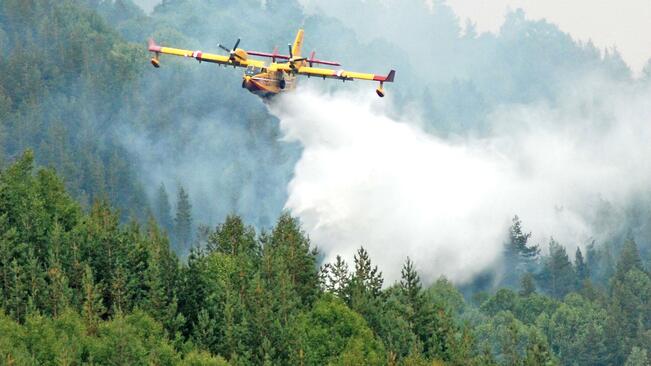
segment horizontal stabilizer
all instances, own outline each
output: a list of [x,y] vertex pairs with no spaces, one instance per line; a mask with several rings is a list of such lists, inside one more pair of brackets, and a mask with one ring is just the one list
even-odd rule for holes
[[[275,53],[271,53],[255,51],[246,51],[248,55],[252,55],[257,56],[283,60],[289,60],[292,56]],[[311,58],[306,61],[313,64],[319,64],[335,66],[341,66],[341,64],[337,62],[333,61],[328,61]]]

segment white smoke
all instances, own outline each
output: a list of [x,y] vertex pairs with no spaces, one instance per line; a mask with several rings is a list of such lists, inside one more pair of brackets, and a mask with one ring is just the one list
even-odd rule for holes
[[544,243],[551,235],[570,249],[608,232],[608,227],[595,227],[596,213],[605,202],[615,212],[636,193],[648,188],[651,181],[651,126],[651,105],[648,91],[631,90],[614,93],[609,85],[596,82],[566,98],[567,102],[557,106],[505,106],[491,116],[494,131],[486,138],[459,138],[455,141],[444,140],[423,132],[413,118],[396,119],[386,116],[387,101],[370,95],[351,92],[326,95],[305,89],[271,104],[269,110],[278,117],[286,140],[300,142],[304,149],[288,188],[287,209],[300,218],[313,243],[325,253],[328,261],[339,253],[350,260],[358,246],[365,246],[390,283],[399,278],[401,264],[411,256],[426,281],[442,274],[461,284],[498,261],[511,218],[517,214],[534,234],[534,242]]

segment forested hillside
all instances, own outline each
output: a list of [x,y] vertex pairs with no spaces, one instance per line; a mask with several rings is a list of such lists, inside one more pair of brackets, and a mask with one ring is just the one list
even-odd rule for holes
[[[299,219],[282,210],[300,147],[280,140],[278,122],[257,98],[239,89],[239,74],[181,60],[164,59],[161,70],[153,70],[147,61],[145,42],[150,35],[169,44],[200,49],[234,41],[215,37],[242,36],[247,49],[271,50],[277,42],[292,38],[298,25],[304,25],[308,39],[319,39],[319,58],[337,57],[350,68],[375,69],[374,59],[395,59],[403,82],[395,85],[395,115],[420,109],[426,117],[422,128],[442,136],[481,135],[492,129],[490,117],[509,104],[563,105],[563,91],[575,83],[598,76],[613,84],[636,88],[650,81],[649,76],[634,80],[615,51],[603,55],[591,44],[579,44],[550,24],[525,20],[521,12],[510,13],[500,35],[476,35],[470,25],[463,28],[443,2],[431,21],[440,32],[421,51],[435,64],[423,66],[422,59],[403,54],[394,39],[369,40],[363,30],[326,15],[306,14],[295,0],[242,1],[165,0],[148,16],[129,0],[4,0],[0,2],[0,364],[357,365],[648,365],[651,348],[651,201],[648,191],[629,202],[595,204],[590,216],[596,227],[610,229],[588,243],[532,242],[526,219],[515,216],[505,238],[499,265],[458,286],[445,278],[421,278],[419,268],[408,258],[400,270],[400,279],[386,279],[367,250],[359,246],[352,261],[324,262],[325,254],[312,244]],[[608,93],[591,95],[581,111],[609,98]],[[265,31],[253,33],[251,23]]]
[[[616,259],[608,252],[590,248],[585,259],[579,249],[573,262],[560,244],[551,241],[548,255],[540,257],[538,247],[532,246],[516,217],[506,246],[512,275],[519,278],[519,290],[501,289],[492,294],[478,293],[468,300],[444,277],[425,287],[410,259],[403,265],[401,281],[387,284],[364,248],[359,248],[352,264],[341,260],[319,266],[319,254],[301,229],[298,220],[282,214],[271,231],[258,233],[238,216],[229,216],[223,223],[202,233],[201,248],[194,250],[183,264],[170,249],[169,240],[152,218],[144,226],[135,221],[121,225],[116,211],[100,200],[86,212],[68,195],[60,179],[50,169],[35,170],[30,150],[0,172],[0,359],[7,364],[210,364],[257,365],[262,364],[423,365],[428,364],[473,365],[646,365],[651,327],[651,279],[643,265],[635,242],[627,241]],[[535,275],[526,270],[539,262],[543,269]]]

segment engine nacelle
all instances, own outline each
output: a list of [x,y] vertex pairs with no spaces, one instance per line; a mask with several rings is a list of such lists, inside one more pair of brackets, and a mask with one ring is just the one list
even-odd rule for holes
[[385,95],[384,88],[383,90],[382,86],[379,86],[376,90],[376,94],[380,97],[384,97]]
[[248,55],[246,51],[242,49],[238,48],[233,52],[238,56],[234,59],[237,61],[242,62],[240,61],[245,61],[248,59]]

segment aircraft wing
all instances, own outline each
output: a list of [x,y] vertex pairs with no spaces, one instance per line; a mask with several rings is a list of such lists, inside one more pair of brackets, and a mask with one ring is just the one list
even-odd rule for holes
[[362,80],[366,80],[382,82],[393,82],[395,74],[395,70],[391,70],[387,76],[368,73],[363,73],[323,68],[318,68],[306,66],[301,66],[296,69],[292,69],[289,63],[284,64],[277,64],[277,69],[289,72],[294,72],[299,75],[338,79],[346,81],[347,80],[353,80],[357,79]]
[[156,58],[152,59],[152,64],[158,68],[158,54],[165,54],[178,56],[182,56],[188,58],[193,58],[201,62],[208,62],[225,65],[241,67],[255,66],[256,67],[264,67],[264,61],[235,57],[231,58],[227,56],[201,52],[203,51],[196,51],[159,46],[152,40],[150,40],[148,50],[156,54]]

